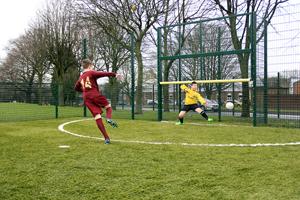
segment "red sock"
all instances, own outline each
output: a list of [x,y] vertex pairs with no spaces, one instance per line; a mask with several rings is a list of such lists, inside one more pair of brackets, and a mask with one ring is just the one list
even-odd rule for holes
[[106,108],[106,117],[107,119],[111,119],[112,117],[112,109],[113,108],[110,107]]
[[109,139],[109,137],[107,133],[101,118],[99,119],[98,120],[97,118],[96,123],[98,127],[105,139]]

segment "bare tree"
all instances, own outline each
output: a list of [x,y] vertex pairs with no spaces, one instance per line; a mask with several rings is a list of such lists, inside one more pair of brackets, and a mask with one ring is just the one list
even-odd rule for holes
[[25,35],[23,35],[18,38],[12,41],[11,41],[7,56],[3,64],[3,66],[6,72],[6,77],[10,77],[6,80],[11,80],[20,91],[24,91],[26,95],[26,100],[27,104],[32,102],[31,96],[32,98],[32,92],[33,84],[36,73],[36,72],[33,68],[30,61],[30,54],[32,49],[30,49]]
[[[118,72],[121,67],[122,69],[122,66],[127,64],[130,58],[130,51],[129,51],[125,48],[120,43],[115,41],[114,38],[113,38],[106,34],[101,34],[101,32],[98,32],[95,34],[99,36],[95,39],[96,54],[98,55],[98,59],[101,60],[106,71]],[[113,109],[116,110],[116,107],[118,100],[119,83],[117,81],[115,77],[109,77],[109,97],[111,100],[111,104]],[[119,38],[125,37],[124,36],[124,32],[121,28],[118,32],[119,34]],[[127,38],[123,38],[124,42]]]
[[[40,13],[40,17],[44,24],[46,32],[46,38],[45,48],[47,48],[50,63],[54,66],[53,71],[53,79],[58,85],[58,90],[59,92],[58,97],[59,101],[59,105],[64,105],[64,83],[65,77],[67,73],[73,73],[72,71],[78,71],[78,58],[76,58],[77,53],[78,49],[78,36],[80,32],[78,22],[78,17],[74,11],[73,6],[70,0],[56,0],[48,4],[47,9]],[[78,77],[72,77],[74,80]]]
[[[243,1],[233,0],[210,0],[213,4],[221,13],[225,17],[230,17],[225,20],[226,24],[230,30],[233,45],[236,50],[246,49],[250,49],[251,39],[251,26],[254,24],[251,24],[250,15],[246,15],[242,17],[237,17],[236,14],[243,13],[255,13],[259,16],[257,21],[256,28],[258,33],[256,43],[258,43],[263,37],[264,30],[263,29],[265,20],[267,24],[269,24],[275,12],[279,8],[280,4],[283,4],[289,0],[268,0],[264,1],[252,0]],[[242,113],[242,117],[250,117],[249,87],[249,83],[242,83],[243,92]],[[241,74],[244,79],[249,77],[248,71],[249,65],[249,53],[245,53],[243,54],[238,54],[238,62],[239,60]]]
[[13,51],[14,51],[12,45],[11,43],[9,48],[7,48],[7,56],[1,62],[1,69],[0,80],[3,82],[8,82],[15,83],[20,81],[20,77],[18,75],[18,66],[20,65],[17,65],[15,60],[14,57],[15,57]]
[[[174,28],[168,27],[171,25],[183,23],[187,22],[191,20],[204,18],[204,16],[208,13],[210,9],[205,6],[205,1],[200,2],[192,0],[184,0],[180,1],[176,0],[169,0],[165,1],[166,7],[163,17],[155,26],[163,26],[162,31],[162,42],[163,50],[162,52],[163,56],[174,55],[179,55],[184,45],[186,40],[190,35],[192,29],[187,30],[185,25],[178,26]],[[170,78],[174,80],[174,78],[178,75],[170,77],[171,68],[177,65],[174,64],[175,60],[164,60],[163,65],[163,80],[168,82]],[[163,89],[163,97],[164,111],[167,112],[169,111],[169,86],[164,84]],[[151,36],[153,41],[157,46],[157,38],[152,34]]]
[[127,0],[105,0],[101,1],[87,0],[77,0],[82,13],[93,21],[101,27],[105,33],[109,35],[119,42],[125,47],[129,50],[130,49],[130,45],[122,40],[122,38],[118,37],[118,33],[114,31],[114,27],[117,26],[121,28],[127,32],[127,34],[133,34],[135,41],[135,55],[137,60],[138,74],[137,81],[136,104],[136,113],[142,113],[142,106],[143,72],[144,69],[142,53],[142,44],[144,39],[153,25],[164,12],[165,6],[165,0],[159,0],[139,1],[135,0],[131,1]]
[[[123,77],[123,79],[121,83],[123,93],[126,95],[128,99],[131,99],[131,82],[132,76],[131,71],[130,62],[128,62],[124,64],[121,68],[120,72],[119,72]],[[133,69],[136,71],[134,72],[135,74],[137,73],[137,69]],[[131,104],[131,101],[128,102]]]
[[[228,55],[220,57],[220,77],[218,77],[218,56],[211,56],[203,58],[198,58],[186,59],[183,63],[183,68],[184,74],[188,75],[187,79],[192,80],[201,79],[206,80],[227,79],[231,79],[238,76],[238,63],[236,55]],[[213,52],[218,51],[218,36],[220,36],[220,47],[223,51],[232,50],[232,42],[227,38],[230,38],[230,33],[227,28],[227,27],[219,23],[214,23],[212,24],[202,24],[201,33],[199,29],[195,29],[190,36],[186,42],[186,46],[187,50],[183,53],[190,54],[201,52],[200,41],[200,37],[202,37],[202,47],[204,52]],[[204,87],[207,98],[211,98],[212,92],[217,90],[217,84],[206,84],[202,86]],[[221,84],[221,90],[228,88],[231,84]]]
[[25,55],[28,62],[34,71],[37,78],[37,98],[36,96],[37,102],[41,104],[42,98],[41,100],[42,85],[46,74],[48,74],[50,70],[50,63],[48,59],[48,52],[46,48],[45,49],[46,38],[45,29],[39,23],[35,23],[26,33],[25,38],[26,40],[22,42],[26,45],[27,51],[26,55]]

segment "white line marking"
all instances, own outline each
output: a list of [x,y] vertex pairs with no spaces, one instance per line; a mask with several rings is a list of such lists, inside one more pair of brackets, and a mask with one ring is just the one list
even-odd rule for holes
[[60,145],[59,148],[70,148],[70,146],[68,145]]
[[[266,143],[246,144],[204,144],[188,143],[184,143],[164,142],[154,142],[148,141],[128,140],[112,140],[110,141],[125,143],[136,143],[141,144],[160,145],[176,145],[187,146],[206,147],[259,147],[278,146],[293,146],[300,145],[300,142],[279,143]],[[74,133],[71,132],[64,129],[64,126],[70,124],[88,120],[93,120],[91,119],[81,119],[79,120],[75,120],[71,121],[61,124],[58,126],[58,130],[64,133],[69,134],[76,137],[92,139],[100,140],[104,140],[105,139],[99,137],[87,136]]]
[[[183,123],[186,124],[190,125],[203,126],[212,126],[227,127],[249,127],[251,126],[239,125],[229,125],[218,123],[219,124],[213,123]],[[160,121],[163,123],[174,123],[175,125],[175,122],[171,121]]]

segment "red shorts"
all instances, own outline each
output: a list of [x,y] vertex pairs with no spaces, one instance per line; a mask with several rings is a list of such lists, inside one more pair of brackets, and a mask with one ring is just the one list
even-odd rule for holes
[[110,104],[109,103],[106,98],[106,97],[102,95],[97,95],[99,96],[91,97],[93,98],[87,97],[84,100],[85,105],[88,107],[88,108],[94,117],[98,114],[102,114],[102,108],[103,108]]

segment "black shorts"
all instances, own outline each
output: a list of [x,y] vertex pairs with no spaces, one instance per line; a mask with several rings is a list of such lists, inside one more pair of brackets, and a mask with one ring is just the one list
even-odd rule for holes
[[184,105],[182,109],[180,110],[183,111],[189,112],[191,110],[195,111],[197,108],[201,108],[201,105],[199,104],[193,104],[189,105]]

